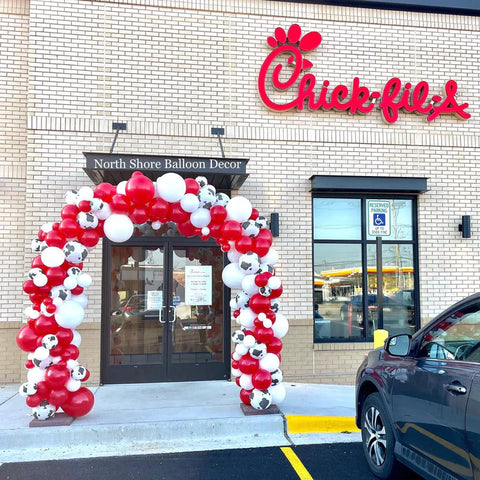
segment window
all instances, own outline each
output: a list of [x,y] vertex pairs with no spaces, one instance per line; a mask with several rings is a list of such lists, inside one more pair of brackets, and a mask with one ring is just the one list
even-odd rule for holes
[[[372,339],[374,330],[384,327],[390,334],[413,333],[417,327],[417,271],[416,196],[368,195],[336,196],[324,194],[313,197],[313,255],[314,341],[359,341]],[[379,298],[379,289],[383,292]]]
[[419,356],[434,359],[441,359],[456,360],[480,363],[480,304],[475,304],[456,312],[435,326],[435,328],[427,332],[424,337],[420,349]]

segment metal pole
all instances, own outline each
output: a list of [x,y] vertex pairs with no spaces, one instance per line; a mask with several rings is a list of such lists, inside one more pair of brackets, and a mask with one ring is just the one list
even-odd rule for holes
[[377,286],[377,301],[378,323],[378,329],[384,329],[383,320],[383,274],[382,241],[382,237],[376,237],[376,252]]

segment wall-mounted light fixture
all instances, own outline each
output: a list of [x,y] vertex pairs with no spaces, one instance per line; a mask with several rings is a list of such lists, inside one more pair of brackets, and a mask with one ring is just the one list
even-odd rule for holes
[[469,215],[466,215],[462,216],[462,223],[458,225],[458,230],[462,233],[462,237],[465,238],[470,238],[471,236],[470,216]]
[[115,132],[115,134],[112,145],[110,149],[110,153],[114,153],[113,152],[118,135],[120,131],[126,131],[127,129],[127,123],[113,122],[112,123],[112,128]]
[[279,235],[279,214],[277,213],[271,213],[270,220],[270,230],[272,234],[273,237],[278,237]]
[[212,127],[211,130],[211,134],[213,135],[217,135],[221,151],[222,157],[222,158],[226,158],[225,157],[224,151],[221,139],[221,135],[224,135],[225,133],[225,129],[223,128],[216,128]]

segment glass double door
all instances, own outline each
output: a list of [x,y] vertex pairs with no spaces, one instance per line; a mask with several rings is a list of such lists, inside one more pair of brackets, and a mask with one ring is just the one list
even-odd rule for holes
[[132,241],[121,245],[107,244],[105,248],[103,340],[102,345],[102,383],[122,383],[227,379],[229,368],[229,357],[225,350],[227,332],[224,327],[224,288],[221,276],[223,268],[223,254],[217,245],[200,244],[190,239],[156,239]]

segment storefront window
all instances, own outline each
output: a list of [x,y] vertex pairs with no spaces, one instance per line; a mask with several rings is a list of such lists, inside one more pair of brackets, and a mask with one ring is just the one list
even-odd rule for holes
[[[416,298],[416,238],[414,217],[415,197],[376,197],[359,196],[342,198],[324,196],[313,198],[313,257],[314,341],[327,341],[371,340],[376,329],[384,328],[391,334],[412,333],[417,329]],[[381,247],[381,270],[377,261],[377,249]],[[382,288],[377,288],[380,280]]]

